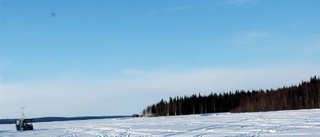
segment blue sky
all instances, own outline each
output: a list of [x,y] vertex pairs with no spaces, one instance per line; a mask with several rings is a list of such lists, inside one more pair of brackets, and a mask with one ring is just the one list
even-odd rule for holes
[[146,106],[156,102],[162,98],[166,99],[171,96],[199,93],[205,94],[238,89],[272,88],[295,84],[314,75],[320,75],[318,69],[320,65],[320,2],[316,0],[218,0],[214,1],[210,0],[197,1],[193,0],[163,0],[159,1],[143,0],[134,1],[130,0],[68,0],[52,0],[48,1],[34,0],[23,1],[13,0],[0,0],[0,108],[7,107],[8,111],[0,113],[0,118],[16,117],[20,114],[19,106],[26,106],[30,117],[45,116],[109,115],[139,113]]

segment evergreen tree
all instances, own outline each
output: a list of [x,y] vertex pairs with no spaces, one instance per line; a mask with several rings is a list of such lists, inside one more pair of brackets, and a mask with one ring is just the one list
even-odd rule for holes
[[299,109],[320,108],[320,78],[315,76],[311,77],[309,82],[303,81],[297,86],[285,87],[279,88],[275,90],[274,89],[264,90],[250,90],[252,91],[237,90],[234,92],[216,93],[212,93],[206,96],[201,94],[188,96],[180,97],[178,96],[174,98],[170,97],[168,102],[162,99],[161,98],[160,102],[147,107],[147,108],[142,111],[143,115],[151,115],[158,116],[175,115],[198,114],[208,113],[231,112],[246,112],[269,111],[282,110],[295,109]]

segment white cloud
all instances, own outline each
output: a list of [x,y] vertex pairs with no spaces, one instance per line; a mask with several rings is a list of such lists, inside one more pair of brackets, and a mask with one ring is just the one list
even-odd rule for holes
[[182,95],[189,95],[195,93],[208,94],[211,92],[233,91],[237,89],[242,89],[246,90],[255,89],[265,89],[281,87],[285,85],[288,86],[299,83],[302,80],[308,80],[310,76],[316,75],[320,75],[318,70],[319,66],[310,66],[301,65],[297,66],[277,67],[244,69],[222,68],[217,68],[199,69],[190,71],[178,72],[161,72],[157,71],[153,72],[144,72],[144,74],[119,80],[111,79],[107,80],[73,79],[65,78],[58,80],[33,83],[22,83],[0,84],[0,108],[8,108],[0,113],[0,117],[14,117],[20,115],[20,106],[27,106],[27,115],[32,117],[39,116],[65,116],[88,115],[101,115],[124,114],[139,113],[145,107],[160,100],[162,98],[167,99],[171,96]]

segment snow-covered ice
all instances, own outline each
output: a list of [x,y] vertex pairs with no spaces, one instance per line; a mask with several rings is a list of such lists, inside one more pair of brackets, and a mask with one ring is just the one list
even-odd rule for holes
[[196,115],[179,116],[157,117],[128,118],[116,119],[91,120],[56,122],[34,123],[35,130],[22,132],[15,131],[14,124],[0,125],[0,136],[3,137],[66,137],[88,137],[93,136],[98,137],[121,136],[166,136],[192,136],[196,137],[205,136],[209,137],[218,136],[231,136],[244,137],[248,136],[253,137],[259,136],[263,137],[272,136],[307,136],[311,137],[320,136],[320,109],[314,109],[310,110],[303,110],[285,111],[269,112],[247,113],[222,113],[218,114]]

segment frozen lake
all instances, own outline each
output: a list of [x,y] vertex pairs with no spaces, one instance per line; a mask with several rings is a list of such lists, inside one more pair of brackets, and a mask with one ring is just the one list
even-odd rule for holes
[[109,119],[55,122],[34,123],[35,130],[22,132],[15,131],[14,124],[6,125],[0,125],[0,136],[3,137],[78,137],[88,137],[93,136],[98,137],[121,136],[192,136],[196,137],[205,136],[209,137],[216,136],[231,136],[244,137],[248,136],[252,137],[259,136],[311,136],[309,137],[320,136],[320,109],[314,109],[310,110],[303,110],[287,111],[269,112],[247,113],[238,113],[234,114],[228,113],[201,115],[173,116],[167,117],[135,118]]

